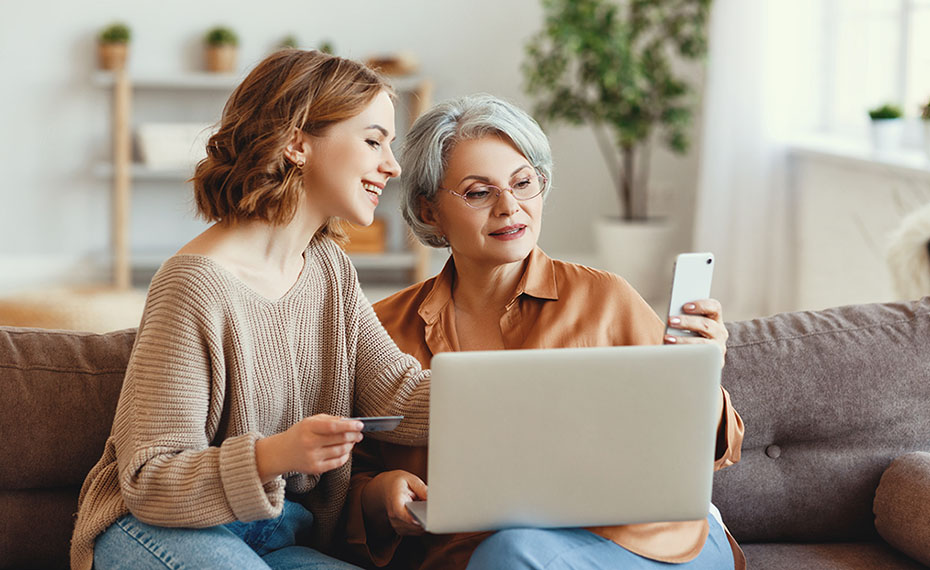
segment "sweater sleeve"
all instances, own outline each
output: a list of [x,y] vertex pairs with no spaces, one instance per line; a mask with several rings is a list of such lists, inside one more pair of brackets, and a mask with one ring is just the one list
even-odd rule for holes
[[405,445],[427,445],[428,428],[430,371],[422,369],[416,358],[402,352],[385,330],[361,288],[355,269],[348,257],[337,245],[326,241],[327,256],[334,265],[347,318],[347,342],[354,357],[353,415],[364,416],[403,415],[405,419],[391,432],[373,432],[368,434],[371,438]]
[[227,439],[219,444],[213,440],[222,410],[226,385],[219,323],[211,323],[209,305],[202,290],[208,285],[188,279],[181,270],[168,267],[153,281],[143,319],[130,360],[114,423],[114,433],[121,492],[127,508],[142,521],[161,526],[207,527],[239,520],[247,521],[277,516],[283,505],[283,478],[264,485],[259,480],[255,458],[255,443],[260,434],[246,433]]
[[404,419],[395,430],[388,432],[375,432],[371,434],[374,438],[394,443],[409,445],[426,445],[428,430],[430,371],[423,369],[415,358],[400,351],[379,321],[369,302],[356,282],[358,289],[357,302],[355,308],[359,323],[356,349],[355,410],[360,415],[403,415]]

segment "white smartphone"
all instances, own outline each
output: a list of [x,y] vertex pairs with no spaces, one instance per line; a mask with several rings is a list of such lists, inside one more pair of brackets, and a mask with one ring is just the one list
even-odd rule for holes
[[[712,253],[684,253],[678,255],[675,262],[668,313],[668,317],[683,315],[682,308],[684,304],[694,301],[710,298],[710,294],[714,263],[714,257]],[[667,326],[666,334],[681,336],[693,336],[696,334],[689,331],[673,328]]]

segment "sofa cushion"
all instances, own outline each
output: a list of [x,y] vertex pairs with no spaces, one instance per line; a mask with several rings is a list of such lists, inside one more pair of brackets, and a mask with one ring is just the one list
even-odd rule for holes
[[747,568],[754,570],[907,570],[919,570],[925,568],[880,541],[874,542],[818,544],[743,544],[742,548],[747,560]]
[[0,490],[0,569],[42,569],[69,568],[69,547],[80,486],[64,488],[11,491]]
[[888,543],[926,565],[930,566],[930,452],[914,452],[897,458],[882,475],[876,494],[873,508],[875,516],[875,525],[879,533]]
[[881,474],[894,458],[910,451],[930,449],[930,423],[927,409],[930,393],[930,297],[916,302],[848,306],[813,312],[786,313],[767,318],[726,324],[730,333],[723,383],[746,424],[741,463],[716,473],[713,498],[734,536],[741,542],[825,542],[876,539],[871,505]]
[[132,329],[103,334],[8,327],[0,327],[0,445],[0,568],[64,568],[68,566],[69,544],[80,487],[87,473],[101,455],[111,424],[135,334]]
[[110,429],[119,393],[135,334],[133,329],[102,334],[7,327],[0,328],[0,430],[0,490],[19,490],[80,485],[89,470],[99,458]]

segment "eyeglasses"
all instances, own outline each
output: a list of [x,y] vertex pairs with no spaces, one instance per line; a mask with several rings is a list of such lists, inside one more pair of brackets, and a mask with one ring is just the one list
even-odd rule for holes
[[468,188],[462,193],[440,188],[460,198],[470,207],[476,209],[482,209],[495,205],[503,191],[508,191],[518,200],[523,201],[538,197],[546,188],[547,178],[537,168],[530,171],[526,169],[512,178],[508,187],[502,189],[490,184],[476,184]]

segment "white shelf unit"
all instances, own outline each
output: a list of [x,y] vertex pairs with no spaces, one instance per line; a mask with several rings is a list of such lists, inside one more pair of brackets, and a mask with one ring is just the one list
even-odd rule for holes
[[[126,72],[98,72],[93,73],[92,81],[95,86],[112,91],[112,157],[110,161],[98,162],[91,167],[95,177],[112,180],[112,264],[114,285],[119,289],[131,288],[133,271],[152,272],[172,253],[167,251],[133,251],[129,236],[132,185],[133,181],[184,184],[193,173],[183,169],[156,169],[132,160],[132,112],[133,90],[171,90],[175,97],[186,92],[202,91],[231,92],[243,78],[239,75],[196,72],[169,74],[130,75]],[[374,254],[349,253],[359,272],[373,271],[382,273],[391,271],[405,273],[408,281],[417,281],[427,278],[429,269],[429,249],[409,238],[404,249]],[[430,81],[415,77],[392,78],[393,86],[398,95],[405,98],[409,124],[430,105],[432,87]],[[392,223],[403,224],[398,215]]]

